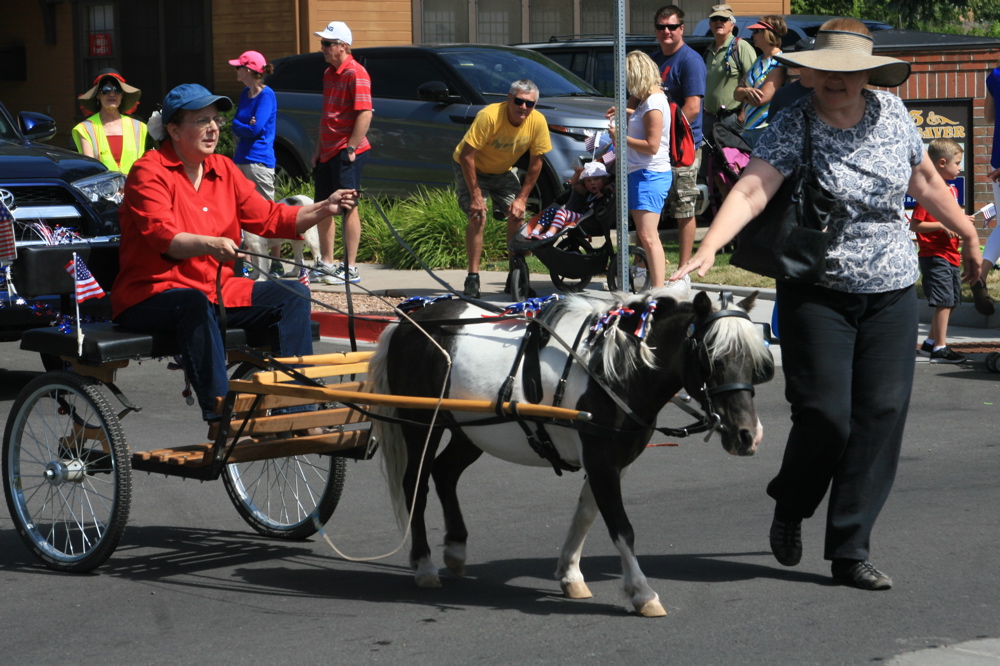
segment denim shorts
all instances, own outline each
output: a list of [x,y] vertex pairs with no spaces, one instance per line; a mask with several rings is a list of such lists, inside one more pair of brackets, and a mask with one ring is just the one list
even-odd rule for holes
[[628,209],[648,211],[659,214],[662,210],[671,188],[672,178],[672,171],[656,172],[642,169],[628,174]]
[[363,168],[370,150],[356,155],[353,162],[349,159],[348,152],[342,150],[325,162],[318,162],[313,173],[315,188],[315,200],[319,201],[327,198],[335,191],[341,189],[360,189],[360,184]]

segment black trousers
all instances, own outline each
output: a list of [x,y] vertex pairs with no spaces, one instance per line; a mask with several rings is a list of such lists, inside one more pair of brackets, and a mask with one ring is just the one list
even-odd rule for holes
[[914,287],[877,294],[849,294],[814,286],[778,283],[777,304],[786,394],[792,413],[792,425],[779,474],[768,484],[767,493],[776,500],[776,516],[810,518],[830,489],[826,526],[824,558],[868,559],[872,528],[888,496],[895,477],[913,380],[917,321],[917,301]]

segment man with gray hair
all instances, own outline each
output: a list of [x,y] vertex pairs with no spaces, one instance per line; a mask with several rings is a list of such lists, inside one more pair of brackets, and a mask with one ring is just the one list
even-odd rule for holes
[[[534,111],[539,95],[538,87],[531,81],[524,79],[513,82],[505,101],[489,105],[480,110],[465,136],[455,149],[453,158],[459,205],[468,218],[466,241],[468,273],[464,286],[464,294],[472,298],[480,298],[479,268],[487,210],[485,201],[490,196],[494,215],[507,221],[507,239],[511,238],[523,222],[528,196],[534,187],[542,168],[542,155],[551,149],[548,126],[542,113]],[[528,168],[523,181],[519,182],[511,168],[526,151],[530,154]]]
[[704,102],[705,121],[703,127],[707,135],[711,137],[711,128],[717,122],[722,122],[738,131],[742,130],[743,124],[739,117],[742,105],[735,100],[734,93],[740,81],[750,69],[757,57],[756,51],[751,43],[733,35],[736,24],[733,8],[729,4],[714,5],[709,16],[710,30],[715,43],[706,50],[705,59],[707,69],[706,92]]

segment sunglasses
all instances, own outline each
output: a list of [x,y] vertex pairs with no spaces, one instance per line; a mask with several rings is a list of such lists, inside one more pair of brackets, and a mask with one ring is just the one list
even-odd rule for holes
[[99,89],[99,93],[105,95],[112,94],[121,95],[123,91],[119,88],[111,85],[106,85]]
[[321,48],[329,48],[333,46],[341,45],[345,43],[340,41],[335,41],[321,40]]
[[524,106],[529,109],[535,108],[536,101],[527,100],[514,96],[513,100],[517,106]]
[[654,26],[657,31],[669,30],[671,32],[683,27],[684,23],[668,24],[661,24],[655,23]]
[[714,17],[710,17],[710,22],[729,22],[729,17],[716,16]]
[[213,121],[217,127],[221,129],[223,127],[227,124],[226,118],[219,116],[215,116],[213,117],[204,117],[193,120],[186,120],[185,123],[190,123],[196,125],[199,130],[205,130]]

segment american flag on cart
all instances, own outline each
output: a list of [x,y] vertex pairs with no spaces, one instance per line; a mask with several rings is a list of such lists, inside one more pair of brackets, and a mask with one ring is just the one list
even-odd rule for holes
[[17,256],[16,252],[14,226],[14,221],[13,216],[9,209],[2,203],[0,203],[0,260],[5,261],[11,261],[15,260]]
[[309,272],[307,268],[303,267],[299,271],[298,282],[309,288],[310,285]]
[[105,293],[88,269],[82,259],[81,259],[73,252],[73,257],[65,266],[65,270],[74,278],[76,298],[77,302],[81,303],[91,298],[98,298],[103,297]]

